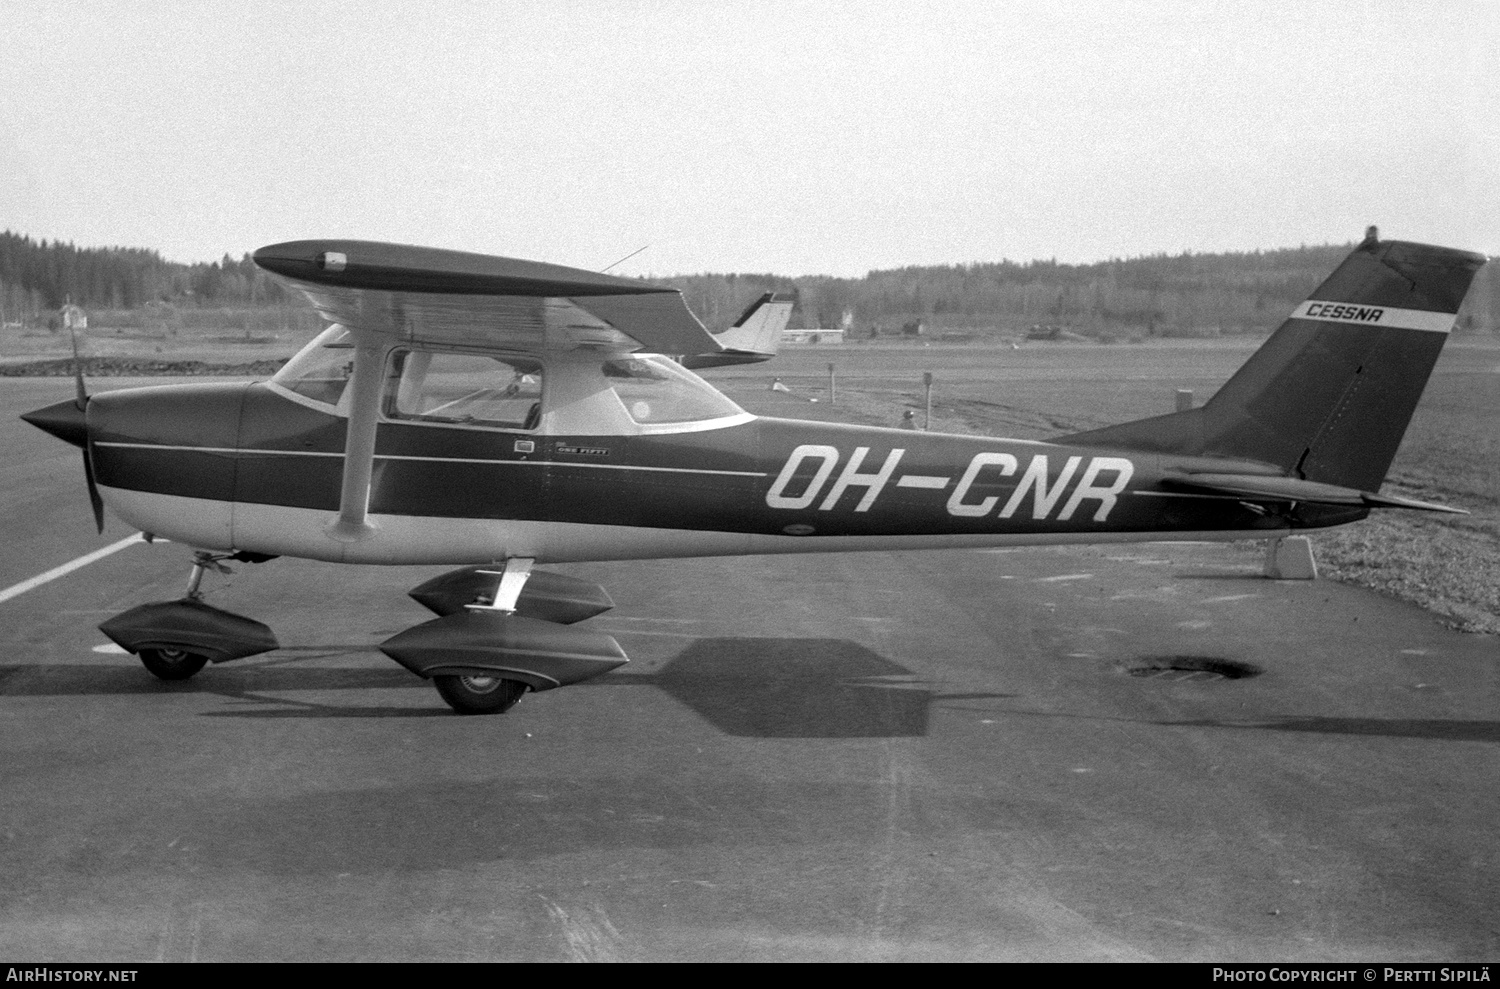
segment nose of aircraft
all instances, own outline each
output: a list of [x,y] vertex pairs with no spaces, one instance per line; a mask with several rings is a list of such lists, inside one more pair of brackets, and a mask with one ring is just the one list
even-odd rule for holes
[[76,400],[70,399],[21,415],[23,420],[68,443],[83,448],[87,443],[87,430],[85,409]]
[[97,530],[102,534],[104,525],[102,500],[98,490],[88,447],[89,436],[86,418],[87,397],[80,382],[78,399],[67,400],[21,415],[23,420],[70,444],[80,447],[83,451],[86,484]]

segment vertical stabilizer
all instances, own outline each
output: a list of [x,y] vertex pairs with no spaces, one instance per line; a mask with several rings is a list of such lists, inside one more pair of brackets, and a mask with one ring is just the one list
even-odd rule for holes
[[1487,261],[1482,254],[1399,241],[1379,242],[1373,227],[1366,239],[1203,407],[1059,438],[1067,442],[1158,452],[1259,461],[1282,469],[1288,476],[1375,492],[1383,480],[1475,273]]

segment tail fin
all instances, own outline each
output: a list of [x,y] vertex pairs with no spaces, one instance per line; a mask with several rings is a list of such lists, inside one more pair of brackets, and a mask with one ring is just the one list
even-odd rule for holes
[[782,332],[789,321],[794,302],[791,296],[772,293],[765,293],[748,307],[733,326],[714,336],[727,349],[723,352],[710,355],[687,355],[682,360],[683,365],[690,368],[700,368],[733,364],[753,363],[770,359],[777,353]]
[[1362,243],[1207,403],[1198,408],[1058,438],[1070,443],[1263,462],[1294,478],[1374,492],[1379,489],[1475,273],[1487,260],[1481,254],[1399,241],[1379,242],[1373,226]]

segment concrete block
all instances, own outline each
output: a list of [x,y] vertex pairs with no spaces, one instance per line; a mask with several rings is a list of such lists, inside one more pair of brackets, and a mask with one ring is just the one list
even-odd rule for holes
[[1292,536],[1268,541],[1264,572],[1267,578],[1282,580],[1312,580],[1317,578],[1317,568],[1309,537]]

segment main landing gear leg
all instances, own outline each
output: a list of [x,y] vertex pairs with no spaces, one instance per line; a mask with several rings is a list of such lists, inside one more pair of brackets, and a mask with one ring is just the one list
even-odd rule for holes
[[99,625],[100,630],[127,651],[138,655],[145,668],[160,679],[172,681],[190,679],[210,661],[216,663],[274,650],[280,646],[271,630],[260,622],[207,605],[202,599],[201,581],[208,569],[225,575],[233,572],[221,561],[231,559],[247,562],[263,562],[274,557],[246,552],[223,554],[196,551],[185,596],[177,601],[149,603],[128,610]]
[[[490,675],[438,675],[431,678],[441,697],[459,714],[481,714],[502,713],[516,704],[527,690],[526,682]],[[497,578],[493,592],[466,606],[467,611],[507,616],[515,613],[519,596],[530,576],[534,560],[530,558],[510,558],[497,570],[482,570],[477,572]]]

